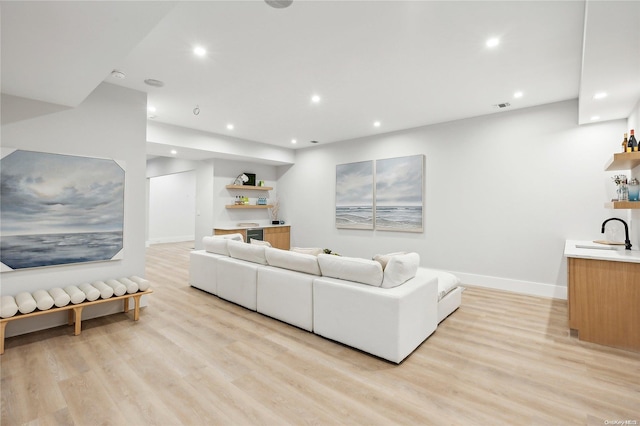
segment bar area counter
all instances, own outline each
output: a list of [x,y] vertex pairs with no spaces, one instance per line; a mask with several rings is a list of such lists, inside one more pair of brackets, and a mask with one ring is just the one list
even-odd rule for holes
[[566,240],[564,253],[568,263],[568,294],[569,328],[577,333],[579,340],[586,341],[623,349],[640,352],[640,250],[625,250],[623,246],[608,246],[592,242]]

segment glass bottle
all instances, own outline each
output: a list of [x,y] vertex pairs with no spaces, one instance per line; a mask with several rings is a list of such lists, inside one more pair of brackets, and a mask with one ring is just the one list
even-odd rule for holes
[[638,152],[638,144],[634,135],[634,129],[631,129],[629,138],[627,146],[627,152]]
[[624,138],[622,142],[622,153],[627,152],[628,137],[627,133],[624,133]]

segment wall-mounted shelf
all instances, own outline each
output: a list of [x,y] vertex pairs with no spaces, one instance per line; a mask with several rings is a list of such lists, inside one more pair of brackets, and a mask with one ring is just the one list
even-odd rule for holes
[[231,184],[226,186],[227,189],[242,190],[253,190],[268,191],[273,189],[273,187],[261,186],[240,185],[235,185]]
[[273,205],[260,205],[250,204],[238,205],[232,204],[234,205],[226,205],[225,207],[228,209],[266,209],[273,208]]
[[634,152],[630,153],[615,153],[605,166],[605,171],[626,170],[630,170],[640,165],[640,152]]
[[640,201],[612,201],[614,202],[609,202],[605,203],[605,208],[612,209],[640,209]]

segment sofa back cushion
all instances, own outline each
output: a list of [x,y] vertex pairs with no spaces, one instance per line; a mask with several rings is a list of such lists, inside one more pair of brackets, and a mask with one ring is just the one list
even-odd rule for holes
[[384,269],[384,278],[381,287],[386,288],[390,288],[398,286],[404,283],[415,276],[421,259],[417,253],[407,253],[405,254],[398,254],[390,257]]
[[203,246],[205,251],[213,253],[222,255],[229,256],[229,253],[227,245],[228,239],[223,238],[215,236],[204,236],[202,242],[203,240]]
[[310,274],[319,276],[321,273],[317,257],[313,255],[294,252],[270,247],[265,247],[265,254],[268,264],[272,266]]
[[290,251],[298,253],[307,254],[316,256],[324,252],[325,251],[321,248],[311,248],[291,247]]
[[267,265],[265,254],[265,246],[245,243],[233,240],[229,240],[227,246],[231,257],[255,263]]
[[318,257],[319,266],[323,276],[352,281],[379,287],[383,281],[383,271],[380,263],[376,261],[364,259],[339,256],[324,254],[319,254]]

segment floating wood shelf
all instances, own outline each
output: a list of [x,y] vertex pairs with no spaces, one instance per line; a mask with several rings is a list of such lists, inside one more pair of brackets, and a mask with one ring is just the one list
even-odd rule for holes
[[640,152],[634,152],[630,153],[615,153],[612,157],[607,163],[605,167],[605,171],[626,170],[630,170],[640,165]]
[[253,190],[268,191],[273,189],[273,187],[261,186],[240,185],[236,185],[230,184],[232,185],[226,185],[227,190],[228,189],[241,190]]
[[234,205],[226,205],[225,207],[228,209],[264,209],[273,208],[273,205],[258,205],[252,204],[238,205],[232,204]]
[[640,209],[640,201],[612,201],[614,202],[609,202],[605,203],[605,208],[612,209]]

